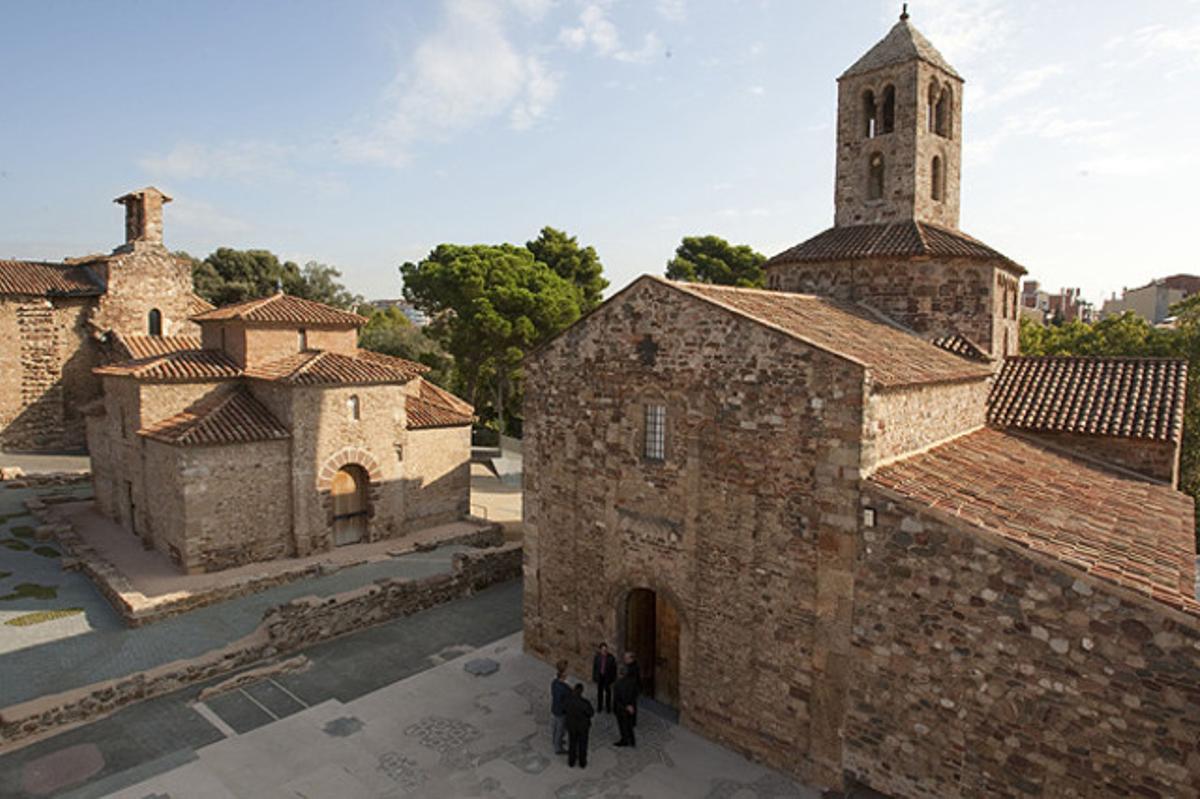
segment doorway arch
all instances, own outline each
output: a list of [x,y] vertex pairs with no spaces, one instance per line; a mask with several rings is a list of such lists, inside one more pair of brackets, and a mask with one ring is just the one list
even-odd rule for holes
[[648,588],[634,588],[624,596],[624,650],[633,652],[639,664],[642,694],[676,710],[680,705],[680,618],[674,603],[662,593]]
[[369,515],[368,500],[368,490],[369,476],[364,468],[355,464],[349,464],[342,467],[333,475],[330,491],[333,503],[333,529],[334,545],[339,546],[357,543],[365,539]]

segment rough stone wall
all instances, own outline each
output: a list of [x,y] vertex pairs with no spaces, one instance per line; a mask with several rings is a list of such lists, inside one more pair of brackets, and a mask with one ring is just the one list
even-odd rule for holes
[[108,426],[109,421],[106,414],[100,414],[86,417],[87,442],[90,464],[90,471],[95,501],[101,513],[115,520],[117,511],[114,506],[113,487],[112,443]]
[[[924,62],[911,61],[840,79],[838,88],[837,152],[835,194],[835,224],[839,226],[896,222],[916,219],[957,230],[959,218],[962,81]],[[950,88],[953,98],[949,138],[928,130],[928,88],[933,81]],[[884,158],[884,189],[881,199],[868,198],[869,163],[876,153]],[[883,133],[882,110],[884,91],[889,85],[895,88],[895,126],[892,132]],[[876,104],[876,136],[868,137],[865,128],[864,94],[871,90]],[[941,158],[944,174],[944,199],[934,199],[932,192],[932,160],[935,155]]]
[[[169,557],[176,566],[187,571],[200,571],[189,567],[191,559],[195,556],[187,534],[188,510],[185,506],[185,492],[191,489],[192,481],[206,481],[210,475],[184,469],[183,448],[174,447],[158,441],[142,439],[139,447],[144,463],[142,493],[150,500],[146,505],[146,522],[144,536],[152,542],[153,547]],[[245,508],[246,512],[251,514],[266,497],[256,497],[256,501]]]
[[90,298],[51,300],[43,298],[0,298],[0,339],[8,343],[0,351],[0,449],[40,451],[79,448],[85,445],[86,431],[78,407],[96,396],[98,387],[90,371],[97,363],[97,351],[89,336],[86,321],[92,302]]
[[404,453],[404,473],[408,488],[406,500],[408,526],[412,530],[457,520],[470,513],[470,463],[471,429],[469,425],[462,426],[412,430],[408,431],[406,449]]
[[[778,767],[830,785],[841,779],[841,752],[837,732],[849,663],[849,603],[843,599],[853,568],[863,375],[859,367],[647,279],[638,283],[526,361],[524,465],[526,550],[524,624],[526,648],[548,661],[567,658],[574,670],[586,670],[596,641],[623,641],[623,604],[631,588],[648,587],[670,600],[680,616],[680,708],[683,724]],[[656,463],[643,458],[645,405],[666,405],[666,458]]]
[[1108,796],[1195,797],[1200,794],[1200,621],[984,534],[962,528],[927,510],[912,509],[868,483],[862,501],[876,510],[876,528],[865,530],[854,587],[854,657],[844,734],[846,771],[879,791],[900,797],[1093,797]]
[[863,418],[863,470],[871,470],[883,462],[923,449],[935,443],[986,425],[986,402],[991,380],[979,379],[968,381],[878,389],[869,394]]
[[[134,431],[176,415],[201,400],[217,392],[230,391],[231,381],[156,383],[138,381],[128,378],[116,378],[125,380],[137,386],[140,394]],[[112,380],[106,381],[111,384]]]
[[[781,290],[822,295],[853,302],[862,302],[927,339],[957,331],[998,358],[1003,352],[997,332],[1011,328],[1014,343],[1017,319],[1001,320],[997,309],[1002,309],[1002,300],[995,295],[994,284],[998,274],[1012,275],[1002,264],[959,258],[899,259],[878,258],[847,261],[778,264],[768,268],[769,277]],[[1016,354],[1015,343],[1009,354]]]
[[308,327],[306,331],[308,349],[321,350],[351,354],[357,351],[358,332],[357,328],[320,328]]
[[1112,436],[1090,436],[1077,434],[1012,431],[1024,436],[1095,459],[1114,464],[1158,480],[1170,483],[1173,487],[1177,487],[1180,448],[1178,442],[1128,438]]
[[188,317],[189,298],[193,288],[190,268],[174,258],[170,251],[160,244],[139,241],[125,246],[107,261],[107,281],[105,294],[100,297],[90,320],[93,327],[99,331],[113,330],[126,335],[148,335],[148,319],[151,309],[158,309],[162,315],[162,335],[199,335],[199,329]]
[[290,441],[282,440],[204,447],[175,447],[147,441],[148,449],[170,449],[175,464],[167,479],[180,498],[181,518],[170,518],[171,529],[177,531],[185,541],[186,551],[182,566],[190,573],[216,571],[253,562],[288,557],[294,555],[290,461]]

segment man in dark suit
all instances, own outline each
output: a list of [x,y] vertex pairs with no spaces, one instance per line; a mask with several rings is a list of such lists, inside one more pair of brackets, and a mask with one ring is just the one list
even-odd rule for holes
[[[624,654],[624,665],[631,675],[633,683],[635,687],[636,695],[640,695],[642,691],[642,684],[640,666],[633,651],[626,651]],[[632,725],[636,727],[637,719],[637,702],[635,698],[633,705],[634,708],[631,721]]]
[[623,667],[620,677],[613,688],[613,696],[614,710],[621,737],[619,741],[615,742],[615,746],[625,746],[634,747],[636,743],[633,722],[633,717],[636,707],[638,692],[637,684],[628,667]]
[[563,660],[556,664],[557,672],[551,686],[552,745],[555,754],[567,754],[564,741],[566,731],[565,722],[565,707],[566,699],[571,695],[571,689],[566,680],[567,661]]
[[609,652],[606,643],[601,643],[596,654],[593,659],[593,667],[592,678],[597,687],[597,693],[596,712],[612,712],[612,685],[617,679],[617,665],[615,657]]
[[566,712],[566,725],[568,740],[568,766],[573,767],[578,760],[580,768],[586,768],[589,733],[593,711],[591,704],[583,695],[584,687],[582,683],[576,683],[573,692],[567,699],[565,704]]

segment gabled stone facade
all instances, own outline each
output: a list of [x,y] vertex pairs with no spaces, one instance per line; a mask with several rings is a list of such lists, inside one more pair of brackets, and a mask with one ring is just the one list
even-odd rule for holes
[[[113,337],[145,335],[195,335],[199,329],[188,320],[196,301],[189,266],[178,261],[162,243],[162,206],[171,199],[152,187],[117,198],[126,208],[126,242],[108,255],[91,256],[55,263],[0,261],[0,339],[20,344],[0,349],[0,449],[38,451],[82,448],[86,440],[81,406],[98,396],[99,385],[91,370],[105,361]],[[158,320],[152,331],[152,315]]]

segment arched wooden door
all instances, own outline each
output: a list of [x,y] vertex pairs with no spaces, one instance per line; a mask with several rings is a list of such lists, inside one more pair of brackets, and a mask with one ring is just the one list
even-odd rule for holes
[[626,605],[625,649],[634,653],[640,667],[642,694],[670,707],[677,708],[679,704],[679,622],[676,610],[667,598],[649,589],[634,589],[628,594]]
[[365,538],[368,515],[367,498],[367,489],[368,477],[361,467],[349,465],[339,470],[334,476],[331,488],[334,517],[334,545],[338,546],[357,543]]

